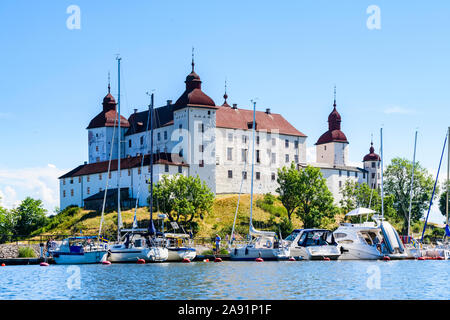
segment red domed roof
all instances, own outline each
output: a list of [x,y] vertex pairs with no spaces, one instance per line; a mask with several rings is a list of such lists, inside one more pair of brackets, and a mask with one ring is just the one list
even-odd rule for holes
[[321,135],[316,144],[317,145],[323,144],[331,142],[338,142],[349,143],[345,135],[341,130],[341,117],[339,113],[336,108],[336,100],[333,106],[333,110],[328,117],[329,129],[328,131]]
[[[87,128],[88,129],[104,127],[113,127],[114,125],[118,126],[116,104],[114,97],[109,93],[104,97],[103,102],[103,110],[95,117],[91,120]],[[121,127],[127,128],[131,126],[128,121],[125,117],[121,116],[120,119],[120,123]]]
[[370,149],[370,153],[364,156],[363,161],[380,161],[381,159],[379,155],[374,152],[373,142],[372,141]]
[[203,106],[214,107],[216,106],[214,101],[207,95],[201,90],[201,82],[200,78],[194,71],[194,65],[193,63],[192,71],[186,78],[186,89],[184,92],[175,103],[175,110],[189,105]]

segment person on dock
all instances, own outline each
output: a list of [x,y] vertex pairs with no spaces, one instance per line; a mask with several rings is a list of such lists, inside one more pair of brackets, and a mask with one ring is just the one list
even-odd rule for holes
[[215,242],[216,247],[215,249],[217,255],[219,253],[220,245],[221,238],[220,237],[217,233],[216,235]]

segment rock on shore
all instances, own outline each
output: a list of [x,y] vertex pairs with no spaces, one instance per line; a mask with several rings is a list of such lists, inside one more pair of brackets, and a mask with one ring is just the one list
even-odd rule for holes
[[10,243],[12,244],[0,244],[0,259],[4,259],[17,258],[19,257],[19,248],[22,247],[31,247],[34,251],[36,253],[36,257],[40,257],[40,248],[39,244],[30,244],[32,245],[18,243],[20,244],[14,243]]

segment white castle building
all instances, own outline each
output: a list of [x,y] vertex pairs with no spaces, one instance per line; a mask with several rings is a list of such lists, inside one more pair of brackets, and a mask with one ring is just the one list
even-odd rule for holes
[[[153,154],[153,179],[156,184],[163,175],[180,173],[189,176],[199,176],[215,194],[238,193],[243,179],[242,193],[250,193],[252,127],[256,126],[254,192],[261,194],[269,192],[274,193],[278,185],[276,181],[277,169],[295,162],[299,167],[306,166],[306,135],[295,128],[280,114],[273,113],[267,108],[265,112],[256,111],[256,120],[253,124],[253,111],[228,105],[226,91],[223,104],[219,106],[202,91],[200,77],[194,72],[194,62],[192,62],[192,72],[185,78],[186,89],[174,104],[170,99],[166,105],[154,109],[153,120],[154,147],[150,151],[149,111],[134,112],[128,119],[120,116],[120,145],[117,138],[118,128],[116,102],[108,87],[108,93],[103,100],[103,110],[88,124],[89,161],[60,177],[60,208],[63,209],[71,205],[93,209],[100,209],[103,201],[105,187],[108,182],[107,206],[113,208],[117,206],[118,178],[118,148],[120,148],[121,164],[120,192],[124,207],[134,207],[137,198],[139,206],[147,206],[148,184],[150,177],[150,154]],[[339,189],[345,179],[374,184],[377,175],[371,177],[372,162],[377,162],[373,149],[364,159],[364,168],[348,166],[348,142],[340,127],[341,118],[335,106],[329,117],[329,130],[316,142],[317,160],[313,165],[321,169],[337,202],[341,199]],[[112,158],[109,175],[108,166],[112,149]]]

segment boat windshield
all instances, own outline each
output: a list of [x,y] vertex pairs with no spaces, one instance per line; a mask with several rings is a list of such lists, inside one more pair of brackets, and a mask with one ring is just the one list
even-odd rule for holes
[[316,246],[331,245],[335,245],[336,243],[334,239],[333,235],[331,231],[323,230],[319,230],[321,231],[313,231],[305,232],[302,236],[298,243],[301,246]]
[[297,236],[298,236],[299,232],[293,232],[293,233],[286,237],[284,240],[289,241],[294,241]]

